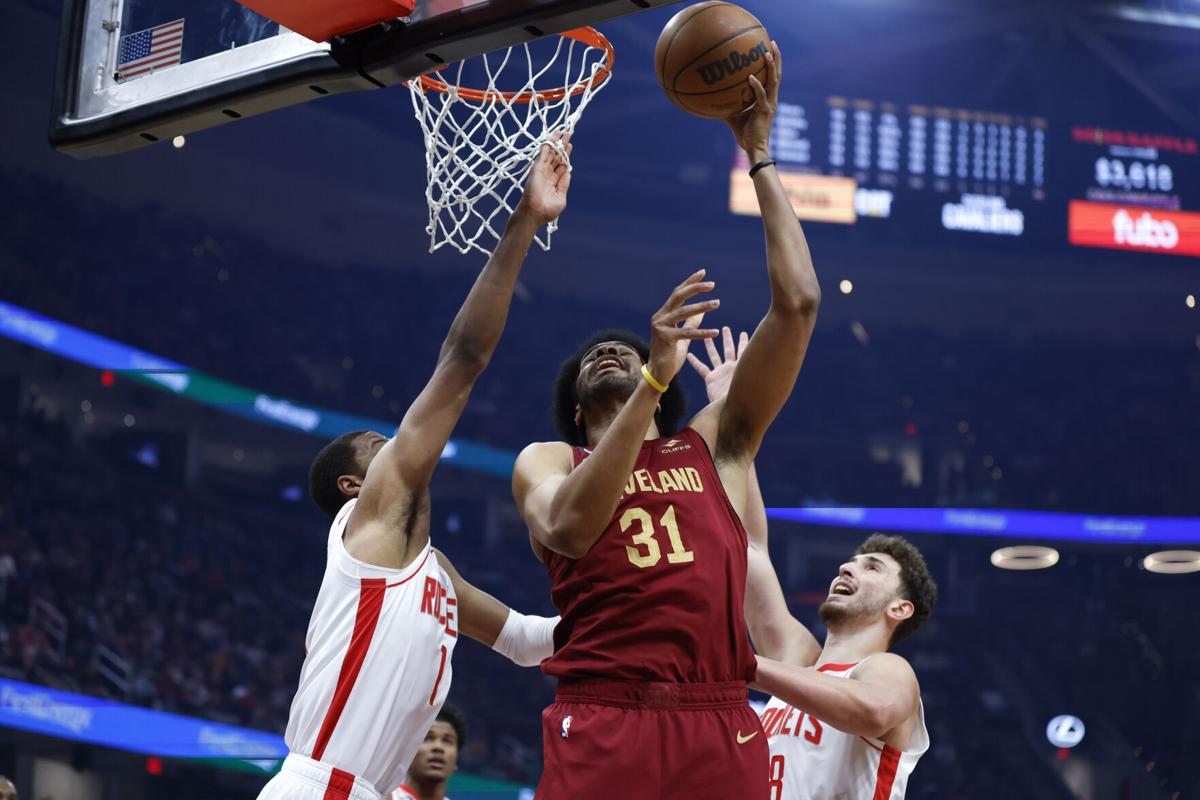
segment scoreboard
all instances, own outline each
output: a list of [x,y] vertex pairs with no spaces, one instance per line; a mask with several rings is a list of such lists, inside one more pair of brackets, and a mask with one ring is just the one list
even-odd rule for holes
[[1072,245],[1200,256],[1200,213],[1187,211],[1189,199],[1194,205],[1200,190],[1200,149],[1195,138],[1175,137],[1074,125],[1070,132],[1072,160],[1069,165],[1072,185],[1084,187],[1069,199],[1068,235]]
[[[1200,195],[1200,159],[1194,139],[1131,133],[1068,125],[1054,126],[1043,116],[834,96],[817,101],[780,100],[772,134],[771,151],[798,218],[841,225],[860,225],[884,237],[1068,240],[1073,245],[1200,255],[1200,215],[1186,211],[1186,187]],[[730,210],[737,214],[759,214],[745,156],[738,152],[730,173]],[[1052,173],[1051,155],[1065,166]]]

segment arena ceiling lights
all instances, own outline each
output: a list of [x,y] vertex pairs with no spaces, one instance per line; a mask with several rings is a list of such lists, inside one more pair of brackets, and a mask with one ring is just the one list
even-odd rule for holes
[[1056,549],[1044,546],[1026,545],[999,548],[992,553],[990,559],[993,566],[1003,569],[1026,571],[1049,568],[1058,563],[1060,556]]
[[1200,551],[1192,550],[1172,550],[1153,553],[1145,557],[1142,562],[1143,567],[1148,571],[1163,574],[1180,574],[1200,572]]
[[1128,21],[1196,30],[1200,29],[1200,14],[1195,13],[1193,4],[1191,8],[1177,1],[1172,2],[1161,0],[1155,4],[1123,2],[1113,3],[1100,11],[1106,15]]

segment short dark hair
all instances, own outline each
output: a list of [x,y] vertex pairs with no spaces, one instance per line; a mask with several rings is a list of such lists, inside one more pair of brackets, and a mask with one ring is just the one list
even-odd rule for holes
[[309,494],[317,505],[332,520],[348,499],[339,489],[337,483],[339,477],[343,475],[358,475],[360,471],[357,455],[356,441],[362,435],[371,432],[367,430],[357,430],[340,435],[322,448],[311,464],[309,474]]
[[438,713],[435,721],[442,721],[448,723],[454,728],[457,739],[457,747],[461,751],[465,745],[468,727],[466,718],[462,711],[457,707],[446,703]]
[[[580,370],[580,362],[586,353],[598,344],[609,341],[623,342],[633,348],[644,362],[648,361],[650,351],[649,344],[639,336],[627,330],[609,329],[596,332],[569,357],[560,366],[554,389],[554,413],[557,430],[561,439],[571,445],[587,446],[586,430],[575,422],[575,409],[579,401],[576,385]],[[687,407],[686,394],[677,381],[672,381],[659,400],[660,410],[654,417],[661,435],[670,436],[677,432]]]
[[937,587],[930,574],[924,558],[918,549],[904,537],[873,534],[857,550],[855,554],[882,553],[890,556],[900,565],[900,597],[912,602],[914,607],[913,615],[899,624],[893,633],[889,646],[893,647],[918,630],[929,617],[936,603]]

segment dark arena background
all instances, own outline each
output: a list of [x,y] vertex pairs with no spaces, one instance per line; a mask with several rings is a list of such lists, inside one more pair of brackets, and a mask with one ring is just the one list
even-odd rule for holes
[[[786,66],[772,149],[811,246],[824,301],[796,392],[769,432],[756,464],[771,517],[771,552],[792,611],[821,635],[816,610],[837,567],[871,531],[900,532],[922,548],[941,591],[934,619],[899,649],[919,675],[932,746],[910,780],[907,797],[925,800],[1175,800],[1200,797],[1200,174],[1200,4],[1192,0],[745,0],[780,45]],[[326,439],[361,426],[389,433],[431,372],[445,330],[485,258],[428,248],[424,143],[405,88],[338,95],[104,158],[77,160],[47,144],[61,8],[55,0],[7,0],[0,241],[0,767],[23,800],[251,800],[287,754],[282,739],[322,570],[327,523],[306,496],[307,465]],[[432,539],[470,580],[526,613],[553,614],[546,571],[533,556],[509,487],[513,457],[529,441],[555,439],[550,401],[557,364],[595,329],[617,325],[648,334],[650,315],[684,274],[706,266],[723,302],[712,322],[751,331],[769,302],[760,223],[746,168],[723,124],[685,115],[662,95],[651,59],[657,35],[678,5],[598,23],[616,49],[614,76],[577,126],[570,203],[548,253],[532,249],[499,350],[477,386],[433,482]],[[456,798],[531,798],[542,767],[540,710],[553,699],[554,681],[464,639],[449,700],[465,712],[471,733],[449,792]],[[1006,570],[1001,547],[1041,547],[1035,569]],[[701,408],[704,387],[685,366],[691,409]]]

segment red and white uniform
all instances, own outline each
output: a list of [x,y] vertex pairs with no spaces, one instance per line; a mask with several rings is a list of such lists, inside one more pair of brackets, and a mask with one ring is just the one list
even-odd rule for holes
[[[928,749],[929,739],[924,720],[923,705],[919,709],[919,719],[906,750],[901,751],[878,740],[845,733],[808,715],[777,698],[772,697],[760,719],[767,736],[770,750],[770,790],[767,800],[903,800],[908,779],[922,754]],[[862,662],[854,664],[825,664],[818,670],[830,676],[848,679]]]
[[[410,789],[407,785],[402,785],[388,796],[387,800],[419,800],[414,790]],[[446,795],[445,800],[451,800],[453,799]]]
[[457,603],[451,582],[429,545],[403,570],[378,568],[353,559],[342,544],[343,531],[357,500],[351,500],[342,508],[331,527],[327,547],[327,566],[306,636],[306,654],[285,737],[290,753],[281,771],[263,790],[259,800],[376,800],[402,783],[412,760],[446,698],[451,682],[451,655],[457,639]]
[[[401,784],[392,794],[388,796],[387,800],[419,800],[417,793],[406,785]],[[444,800],[453,800],[450,796],[446,795]]]

